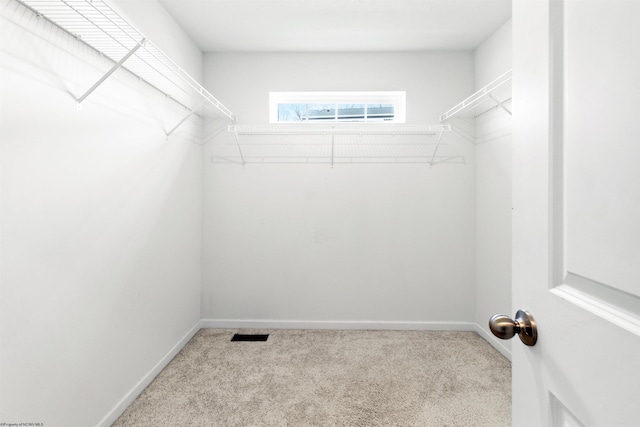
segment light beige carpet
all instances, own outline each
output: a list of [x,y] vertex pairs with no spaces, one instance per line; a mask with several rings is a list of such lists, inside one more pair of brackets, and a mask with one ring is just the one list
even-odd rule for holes
[[[511,425],[511,363],[476,334],[471,332],[295,330],[241,330],[201,329],[116,422],[113,426],[292,426],[385,426],[485,426],[498,427]],[[269,333],[268,342],[229,342],[237,331],[245,334]]]

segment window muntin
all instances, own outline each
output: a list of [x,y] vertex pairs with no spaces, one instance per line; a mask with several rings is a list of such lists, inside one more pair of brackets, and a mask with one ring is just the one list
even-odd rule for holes
[[345,123],[351,122],[362,123],[376,122],[393,123],[405,123],[406,92],[270,92],[270,123],[330,123],[334,122]]

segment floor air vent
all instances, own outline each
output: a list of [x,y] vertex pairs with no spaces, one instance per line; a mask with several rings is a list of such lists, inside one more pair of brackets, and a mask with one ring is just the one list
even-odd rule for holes
[[267,334],[234,334],[234,335],[231,340],[232,341],[241,341],[250,342],[263,341],[267,341],[269,335]]

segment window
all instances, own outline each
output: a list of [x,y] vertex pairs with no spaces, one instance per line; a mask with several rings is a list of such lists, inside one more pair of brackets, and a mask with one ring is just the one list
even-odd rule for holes
[[270,123],[288,123],[305,122],[309,123],[346,122],[366,122],[405,123],[405,115],[406,91],[396,91],[392,92],[270,92]]

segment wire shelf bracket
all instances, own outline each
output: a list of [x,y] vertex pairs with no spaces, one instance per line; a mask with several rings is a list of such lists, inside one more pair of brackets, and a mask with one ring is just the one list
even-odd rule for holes
[[235,127],[234,126],[233,131],[235,138],[236,143],[241,160],[243,167],[245,164],[245,162],[240,143],[238,135],[237,127]]
[[190,112],[166,134],[169,138],[189,117],[196,115],[201,118],[223,118],[231,122],[237,122],[236,116],[192,77],[143,35],[130,23],[121,16],[103,0],[15,0],[35,13],[38,18],[43,18],[74,37],[114,63],[114,65],[83,94],[76,99],[78,109],[81,109],[82,103],[115,72],[119,69],[125,69],[179,104]]
[[193,115],[197,113],[196,112],[206,101],[207,100],[203,100],[194,109],[191,109],[189,113],[181,120],[169,131],[166,133],[167,139],[187,120]]
[[77,108],[81,109],[83,101],[96,89],[109,77],[118,69],[123,65],[125,61],[129,59],[140,47],[144,46],[146,39],[143,39],[137,44],[101,78],[80,97],[77,100]]

